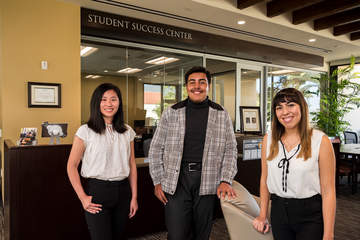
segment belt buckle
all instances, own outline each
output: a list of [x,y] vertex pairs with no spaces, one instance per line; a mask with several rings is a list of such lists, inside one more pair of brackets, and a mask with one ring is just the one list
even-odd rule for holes
[[198,164],[196,163],[188,163],[188,171],[191,172],[198,171],[193,169],[192,170],[192,166],[196,166]]

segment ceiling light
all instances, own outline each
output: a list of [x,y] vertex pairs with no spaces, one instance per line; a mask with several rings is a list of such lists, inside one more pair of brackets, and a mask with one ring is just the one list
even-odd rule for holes
[[99,49],[91,47],[86,47],[82,46],[81,47],[80,55],[83,57],[84,57],[88,56],[93,53],[97,50]]
[[88,75],[84,77],[86,78],[90,78],[94,79],[102,77],[99,75]]
[[116,72],[123,73],[135,73],[141,71],[142,71],[142,69],[134,68],[124,68],[126,69],[122,69]]
[[275,71],[269,72],[269,74],[274,74],[278,75],[283,74],[292,73],[295,71],[291,70],[279,70]]
[[103,71],[107,73],[108,71],[109,70],[105,70]]
[[145,63],[150,64],[160,65],[169,63],[174,62],[180,60],[176,58],[170,58],[163,56],[152,60],[150,60]]
[[239,20],[237,23],[240,25],[242,25],[246,23],[247,22],[243,20]]
[[307,40],[310,42],[315,42],[317,40],[314,38]]

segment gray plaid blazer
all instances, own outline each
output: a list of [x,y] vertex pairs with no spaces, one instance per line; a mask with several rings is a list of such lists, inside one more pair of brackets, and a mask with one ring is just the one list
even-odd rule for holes
[[[209,100],[209,110],[202,164],[201,182],[199,195],[216,194],[217,188],[221,181],[231,183],[237,171],[237,145],[233,129],[231,120],[227,112],[219,105]],[[185,130],[185,121],[186,107],[187,99],[166,109],[163,113],[151,143],[149,154],[149,167],[154,186],[161,183],[163,191],[172,195],[175,193],[181,166],[184,142]]]

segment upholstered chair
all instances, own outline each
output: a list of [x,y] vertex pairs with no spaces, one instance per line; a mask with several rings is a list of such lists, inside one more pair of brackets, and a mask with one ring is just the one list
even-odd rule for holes
[[[232,185],[234,189],[237,196],[235,199],[230,199],[226,198],[221,200],[221,207],[223,212],[227,227],[231,240],[273,240],[271,229],[268,233],[264,234],[259,232],[253,228],[252,223],[253,219],[259,215],[260,210],[259,206],[260,200],[259,198],[250,194],[239,182],[233,181]],[[270,206],[269,207],[268,215],[268,219],[270,222],[269,218]]]

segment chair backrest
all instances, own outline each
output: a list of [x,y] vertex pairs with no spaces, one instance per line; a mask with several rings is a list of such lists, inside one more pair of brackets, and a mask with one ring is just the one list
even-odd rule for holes
[[344,131],[344,134],[345,144],[357,144],[358,142],[358,140],[357,133],[355,132],[348,131]]
[[151,138],[144,140],[143,145],[143,147],[144,157],[148,157],[149,150],[152,138]]
[[256,217],[260,214],[260,210],[259,206],[253,196],[249,193],[245,187],[244,187],[239,183],[235,181],[234,180],[232,186],[236,194],[236,198],[232,199],[226,199],[225,201],[230,203],[234,205],[238,208],[245,212],[253,217]]

